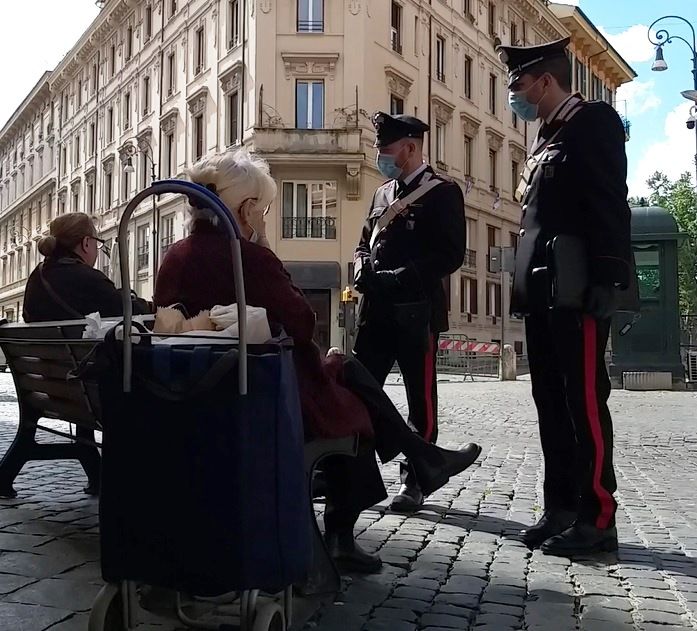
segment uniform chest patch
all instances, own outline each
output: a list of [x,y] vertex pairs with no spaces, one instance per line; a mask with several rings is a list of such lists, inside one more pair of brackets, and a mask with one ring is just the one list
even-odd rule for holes
[[549,179],[554,177],[555,171],[555,166],[553,165],[545,165],[544,167],[543,176],[545,179]]
[[414,230],[415,226],[415,221],[412,219],[408,219],[406,222],[406,229],[412,231],[410,230]]

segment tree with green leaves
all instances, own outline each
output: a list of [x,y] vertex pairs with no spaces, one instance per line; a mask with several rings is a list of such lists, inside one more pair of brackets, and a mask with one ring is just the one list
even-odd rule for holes
[[[697,315],[697,191],[692,182],[691,174],[687,172],[683,173],[677,180],[672,181],[663,173],[657,171],[647,180],[647,184],[651,191],[648,204],[664,208],[672,214],[676,221],[679,231],[686,236],[680,246],[678,263],[679,267],[679,284],[680,312],[684,315]],[[630,199],[630,205],[641,205],[642,200]]]

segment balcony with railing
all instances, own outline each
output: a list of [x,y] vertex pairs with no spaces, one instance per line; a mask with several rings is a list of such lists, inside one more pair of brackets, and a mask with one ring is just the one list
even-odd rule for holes
[[476,262],[476,250],[466,249],[465,251],[465,255],[462,267],[466,269],[474,270],[477,267]]
[[621,114],[620,113],[620,118],[621,118],[625,133],[625,140],[626,142],[630,140],[631,121],[625,116]]
[[173,234],[167,234],[161,238],[160,243],[161,255],[164,256],[173,243],[175,239]]
[[357,155],[361,153],[361,138],[362,130],[359,128],[309,129],[260,127],[255,129],[254,140],[254,150],[265,155],[282,154],[314,154],[320,156],[334,155],[338,156]]
[[149,245],[143,245],[138,248],[137,253],[137,268],[139,271],[147,269],[149,262]]
[[282,238],[287,239],[336,239],[336,217],[282,217]]
[[297,25],[297,33],[320,33],[324,32],[324,21],[320,19],[321,20],[298,20]]
[[401,55],[402,53],[402,45],[400,33],[398,29],[392,27],[390,41],[391,39],[391,49]]

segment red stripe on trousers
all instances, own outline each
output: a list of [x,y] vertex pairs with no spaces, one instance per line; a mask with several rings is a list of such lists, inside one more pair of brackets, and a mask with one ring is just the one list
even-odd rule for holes
[[433,387],[434,370],[433,359],[433,336],[429,335],[429,341],[428,350],[425,356],[425,398],[424,396],[426,411],[426,425],[423,438],[430,443],[434,428],[433,401],[432,391]]
[[596,528],[606,529],[609,525],[613,513],[614,507],[611,494],[602,486],[601,477],[604,458],[604,443],[601,426],[596,387],[597,375],[597,329],[595,320],[589,316],[584,316],[583,323],[584,353],[584,384],[586,409],[595,451],[595,461],[593,473],[592,486],[600,507],[600,512],[596,521]]

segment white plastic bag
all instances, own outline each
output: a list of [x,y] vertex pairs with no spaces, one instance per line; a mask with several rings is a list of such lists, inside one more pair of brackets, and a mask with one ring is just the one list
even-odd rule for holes
[[[265,308],[260,307],[246,306],[247,341],[251,344],[262,344],[267,342],[271,337],[271,332]],[[227,331],[230,336],[235,337],[239,337],[239,328],[237,304],[225,306],[216,305],[210,311],[210,319],[220,331]]]
[[[103,320],[98,311],[85,316],[86,324],[82,337],[84,339],[104,339],[106,333],[120,321],[120,318],[111,318]],[[140,324],[144,324],[144,316],[133,316],[132,321]],[[123,339],[122,326],[116,332],[116,339]],[[134,342],[138,341],[134,335]]]

